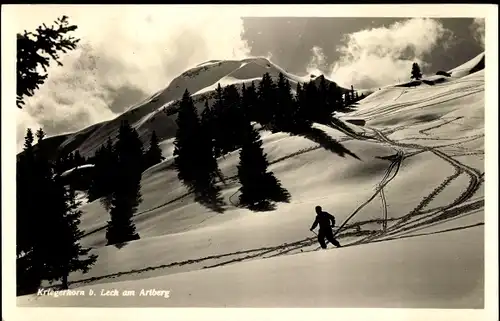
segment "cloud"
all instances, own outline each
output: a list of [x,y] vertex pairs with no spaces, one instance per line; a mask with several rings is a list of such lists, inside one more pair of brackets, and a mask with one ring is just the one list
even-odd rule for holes
[[270,61],[271,61],[271,60],[273,57],[273,55],[271,51],[268,51],[266,55],[267,56],[263,56]]
[[[49,76],[45,84],[26,102],[26,106],[18,115],[18,133],[24,132],[27,126],[42,126],[49,135],[77,130],[97,122],[113,118],[120,112],[167,86],[172,79],[187,69],[207,60],[245,58],[249,52],[247,43],[241,39],[243,25],[240,16],[228,13],[222,9],[214,7],[170,6],[81,6],[32,5],[28,6],[16,6],[17,32],[34,30],[38,25],[51,23],[63,14],[69,16],[70,23],[78,25],[75,35],[82,40],[78,49],[63,55],[63,68],[53,64],[49,69]],[[22,135],[17,142],[22,141]]]
[[315,46],[311,49],[312,55],[308,64],[306,68],[306,70],[309,74],[313,74],[318,75],[323,74],[328,68],[328,64],[326,63],[327,59],[326,55],[324,53],[322,48],[318,46]]
[[418,62],[424,72],[428,65],[424,60],[425,56],[431,52],[437,45],[443,46],[452,39],[452,32],[444,28],[442,24],[436,20],[425,18],[415,18],[392,24],[387,27],[382,27],[363,30],[348,34],[344,38],[344,43],[337,49],[341,56],[332,66],[330,77],[343,86],[353,85],[359,89],[374,88],[409,79],[412,62]]
[[484,48],[485,46],[485,19],[483,18],[475,18],[469,28],[470,28],[473,34],[474,39]]

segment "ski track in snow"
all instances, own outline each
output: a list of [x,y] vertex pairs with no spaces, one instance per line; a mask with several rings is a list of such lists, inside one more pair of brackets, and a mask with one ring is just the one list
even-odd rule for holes
[[[442,192],[451,182],[464,172],[468,175],[470,179],[469,184],[460,196],[448,205],[429,210],[432,214],[419,219],[422,220],[455,208],[470,199],[479,188],[484,179],[479,171],[459,162],[436,148],[418,145],[419,144],[408,144],[400,143],[390,140],[381,132],[372,128],[380,141],[385,142],[398,147],[417,149],[432,152],[455,168],[455,174],[445,179],[446,180],[425,198],[409,213],[401,217],[400,220],[385,231],[377,233],[362,240],[355,242],[355,244],[361,244],[369,242],[381,237],[394,235],[405,229],[409,229],[405,223],[415,216],[427,213],[422,211],[438,193]],[[414,226],[422,225],[422,222]],[[410,222],[415,224],[415,221]]]

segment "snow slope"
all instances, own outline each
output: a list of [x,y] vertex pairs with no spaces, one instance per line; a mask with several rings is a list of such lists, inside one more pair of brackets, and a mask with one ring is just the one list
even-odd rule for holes
[[462,77],[466,76],[472,72],[482,69],[484,69],[485,59],[485,53],[483,52],[467,62],[448,71],[452,76],[453,77],[461,78]]
[[[97,286],[86,286],[78,289],[88,292],[92,290],[99,292],[96,296],[80,296],[77,301],[74,296],[58,297],[50,296],[34,298],[30,303],[34,305],[81,306],[110,307],[136,306],[141,307],[184,307],[188,306],[205,307],[347,307],[382,308],[460,308],[464,306],[482,308],[483,279],[463,278],[469,273],[482,274],[483,263],[482,229],[475,229],[470,232],[471,241],[464,241],[460,232],[432,235],[421,239],[409,238],[393,242],[385,242],[367,245],[355,250],[348,247],[338,250],[284,256],[223,267],[211,270],[202,270],[135,281],[125,281]],[[113,289],[135,291],[136,297],[101,297],[100,292]],[[169,296],[139,296],[142,289],[165,289],[170,291]],[[449,242],[456,242],[462,246],[462,255],[457,258],[454,252],[449,251]],[[452,260],[458,267],[450,271],[447,264]],[[423,251],[422,247],[433,247],[432,251]]]
[[[81,227],[88,233],[81,242],[99,256],[97,263],[88,274],[70,274],[70,289],[99,292],[103,289],[136,290],[136,297],[69,296],[55,298],[51,296],[24,296],[17,299],[18,306],[92,306],[151,307],[155,306],[196,307],[345,307],[456,308],[482,309],[484,305],[484,106],[484,70],[437,85],[412,87],[387,87],[361,100],[355,111],[342,116],[346,118],[361,118],[367,121],[365,128],[349,124],[356,134],[316,124],[321,144],[308,138],[261,131],[264,149],[271,164],[270,168],[292,196],[290,203],[278,204],[273,212],[256,213],[237,207],[238,183],[234,178],[238,161],[238,151],[217,160],[227,180],[222,193],[225,203],[220,214],[198,204],[179,182],[171,166],[172,140],[164,140],[161,145],[167,160],[144,172],[142,180],[143,200],[134,219],[141,239],[119,247],[105,246],[105,227],[108,216],[98,201],[84,205]],[[336,216],[338,226],[343,225],[337,237],[344,248],[321,251],[309,228],[313,221],[315,204]],[[144,289],[170,290],[170,298],[137,296]],[[215,68],[219,62],[201,66]]]

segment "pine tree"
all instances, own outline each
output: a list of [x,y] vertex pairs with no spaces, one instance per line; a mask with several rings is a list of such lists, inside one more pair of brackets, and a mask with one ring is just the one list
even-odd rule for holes
[[48,73],[41,74],[40,69],[46,72],[52,58],[59,66],[63,66],[60,61],[59,52],[65,53],[72,50],[76,49],[79,40],[66,34],[77,29],[77,25],[69,25],[68,16],[63,16],[55,21],[57,26],[52,26],[48,27],[44,24],[36,29],[35,33],[24,31],[24,34],[17,34],[17,91],[16,104],[19,109],[25,104],[24,98],[33,96],[35,90],[47,80]]
[[210,128],[211,132],[211,136],[213,139],[214,153],[216,157],[224,155],[224,147],[226,138],[224,137],[225,133],[223,128],[219,125],[224,121],[224,107],[223,90],[219,82],[215,91],[215,95],[213,104],[210,110],[211,114],[210,120],[211,126]]
[[225,153],[233,151],[237,149],[241,146],[242,134],[242,125],[245,121],[245,116],[243,112],[240,94],[235,85],[228,85],[223,90],[223,108],[217,124],[223,129],[224,144],[223,142],[223,152]]
[[85,159],[81,156],[79,151],[77,149],[74,153],[74,163],[75,167],[83,165],[85,163]]
[[276,105],[275,112],[273,116],[273,126],[276,131],[283,131],[288,132],[292,131],[293,123],[294,110],[293,97],[290,84],[287,78],[284,77],[283,73],[280,72],[278,78],[277,86]]
[[88,193],[88,196],[90,201],[101,198],[101,202],[106,209],[109,210],[111,199],[111,195],[114,189],[114,186],[118,179],[117,166],[118,161],[111,138],[108,136],[106,143],[97,149],[95,153],[93,162],[94,164],[93,173]]
[[220,145],[217,140],[218,137],[217,134],[220,129],[216,122],[216,115],[213,108],[210,107],[208,100],[205,101],[204,109],[201,115],[201,129],[206,136],[210,138],[211,145],[213,152],[214,157],[219,157],[222,153]]
[[249,105],[248,102],[247,87],[244,82],[242,85],[241,92],[241,107],[244,112],[246,118],[250,120],[249,108],[248,107]]
[[82,212],[79,208],[81,203],[76,200],[74,189],[64,187],[57,176],[53,184],[53,214],[54,216],[52,228],[58,233],[52,235],[48,235],[44,241],[46,248],[49,249],[45,254],[46,258],[46,267],[48,271],[46,279],[50,281],[62,279],[62,289],[68,289],[68,277],[70,272],[79,271],[87,273],[90,267],[95,263],[97,256],[93,254],[85,258],[81,257],[88,255],[90,248],[83,248],[79,242],[84,233],[79,229],[80,219]]
[[222,99],[217,101],[218,107],[216,110],[217,118],[217,124],[219,135],[217,141],[221,149],[222,154],[224,155],[234,150],[233,138],[231,136],[233,129],[231,115],[231,109],[234,105],[235,101],[237,101],[239,97],[235,97],[235,92],[227,87],[222,88]]
[[111,138],[109,135],[106,143],[103,147],[102,152],[102,160],[100,175],[100,182],[102,190],[101,196],[101,202],[105,207],[108,212],[111,205],[112,195],[115,189],[115,185],[119,183],[120,175],[118,168],[118,154],[115,150],[115,147]]
[[[23,152],[19,157],[16,164],[17,169],[16,174],[17,184],[16,182],[17,192],[16,194],[17,198],[17,208],[18,222],[28,222],[23,220],[22,216],[31,214],[31,206],[35,203],[28,201],[28,199],[35,189],[33,184],[30,183],[36,176],[36,162],[33,144],[34,142],[34,138],[32,130],[28,128],[26,133]],[[22,246],[24,240],[18,239],[17,243],[20,251],[27,251],[30,245]],[[29,238],[29,232],[25,236]],[[18,233],[23,230],[18,229]]]
[[165,157],[163,157],[162,152],[159,146],[159,143],[158,138],[155,131],[153,130],[150,141],[150,145],[149,148],[145,154],[145,169],[149,168],[150,167],[159,163],[165,159]]
[[225,109],[228,110],[232,110],[237,109],[234,107],[239,107],[241,103],[241,97],[239,92],[236,86],[234,85],[229,85],[223,88],[223,104]]
[[[185,90],[179,107],[177,122],[178,127],[174,144],[174,161],[176,169],[178,173],[178,178],[187,186],[189,190],[195,192],[196,200],[213,200],[217,197],[218,189],[215,185],[215,177],[218,172],[218,165],[214,156],[210,136],[205,134],[200,121],[193,101],[189,92]],[[224,108],[224,106],[219,106],[219,108]]]
[[43,139],[45,137],[45,133],[42,128],[38,128],[40,129],[36,132],[37,142],[38,143],[40,143]]
[[174,150],[173,154],[175,158],[174,162],[178,175],[179,180],[183,181],[188,188],[194,187],[196,176],[196,169],[199,163],[197,158],[199,146],[200,130],[200,123],[196,108],[190,94],[187,89],[186,89],[181,100],[176,122],[177,124],[177,130],[174,142]]
[[316,118],[315,116],[316,121],[323,124],[328,123],[331,117],[331,113],[328,107],[328,86],[325,77],[321,74],[320,80],[317,91],[318,99],[317,97],[317,102],[315,106],[310,106],[315,109]]
[[247,120],[258,122],[258,99],[257,90],[253,81],[252,81],[250,86],[247,87],[243,84],[242,97],[242,108]]
[[33,252],[37,239],[37,222],[40,218],[37,206],[38,197],[40,194],[36,192],[38,185],[36,170],[35,155],[33,147],[34,137],[32,131],[28,128],[26,133],[23,153],[19,157],[16,166],[16,219],[17,223],[16,228],[16,254],[17,258],[16,263],[17,295],[35,292],[41,282],[41,270],[42,264],[35,260],[35,256]]
[[199,162],[198,166],[195,171],[194,190],[198,199],[207,200],[211,202],[215,201],[219,192],[219,188],[216,186],[215,177],[218,176],[224,182],[222,175],[218,167],[217,161],[213,153],[213,147],[211,139],[209,135],[205,135],[201,130],[199,138],[200,139],[198,148],[197,159]]
[[44,141],[45,134],[42,129],[37,131],[38,143],[37,143],[39,147],[35,154],[34,172],[31,181],[36,191],[36,200],[34,200],[37,205],[37,212],[44,213],[51,210],[52,206],[51,201],[51,188],[53,180],[53,166],[48,156],[45,148],[43,148],[45,142]]
[[420,67],[417,62],[413,63],[411,73],[411,79],[420,80],[422,78],[422,74],[420,68]]
[[335,83],[331,82],[328,85],[327,102],[326,102],[328,114],[331,115],[342,108],[342,101],[341,92],[339,88]]
[[[207,101],[206,99],[204,106],[204,108],[201,114],[201,126],[202,126],[205,133],[210,133],[212,129],[213,123],[213,112],[209,105],[208,99]],[[212,136],[211,139],[213,139]]]
[[263,126],[268,126],[272,120],[273,115],[276,107],[276,86],[273,81],[269,73],[265,73],[262,78],[258,88],[258,104],[256,110],[256,115],[257,121]]
[[214,171],[219,178],[221,182],[225,183],[223,175],[219,168],[216,160],[219,155],[221,155],[220,147],[216,143],[214,133],[217,127],[218,127],[214,120],[214,113],[213,109],[209,107],[208,99],[205,102],[205,107],[201,115],[201,137],[207,140],[205,143],[206,150],[204,148],[205,154],[209,162],[207,165],[207,172]]
[[245,126],[246,135],[240,153],[240,161],[238,167],[238,177],[241,184],[240,204],[247,206],[252,209],[264,209],[270,205],[270,201],[286,201],[289,197],[288,193],[282,188],[279,182],[272,173],[267,171],[269,165],[262,147],[262,142],[259,134],[251,124],[247,123]]
[[107,243],[109,245],[135,240],[140,238],[136,231],[132,218],[142,200],[140,189],[141,189],[140,181],[141,182],[143,163],[143,148],[142,143],[136,130],[132,128],[127,121],[122,121],[119,131],[118,139],[115,145],[115,150],[117,158],[116,175],[117,181],[113,188],[110,211],[110,219],[106,233]]
[[24,149],[25,153],[27,151],[32,151],[32,150],[34,139],[33,133],[31,129],[29,127],[27,130],[27,133],[25,137]]
[[54,162],[54,170],[56,174],[61,174],[63,173],[65,169],[64,168],[64,159],[61,157],[57,157]]
[[320,101],[318,91],[318,89],[313,81],[309,81],[305,86],[304,91],[304,103],[306,114],[306,118],[312,122],[318,122],[320,119],[320,114],[318,111],[318,106],[320,105]]
[[67,168],[70,169],[75,167],[74,155],[73,153],[69,153],[67,157]]
[[299,134],[305,131],[311,127],[311,123],[310,118],[308,114],[307,103],[305,95],[305,91],[300,83],[297,82],[295,100],[294,98],[295,109],[293,117],[293,121],[294,125],[293,132],[295,134]]
[[[18,264],[17,268],[18,276],[18,293],[28,293],[36,290],[42,280],[53,280],[61,261],[61,248],[68,245],[61,236],[65,229],[65,216],[68,210],[64,198],[65,189],[60,180],[54,180],[52,165],[43,148],[39,148],[35,154],[32,147],[33,137],[32,132],[28,132],[26,139],[25,152],[21,157],[18,176],[18,220],[17,231],[19,243],[18,248]],[[38,145],[43,146],[45,134],[40,129],[37,133]]]

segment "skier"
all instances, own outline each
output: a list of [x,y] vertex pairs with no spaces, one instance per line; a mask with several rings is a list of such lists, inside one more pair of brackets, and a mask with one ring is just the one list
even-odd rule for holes
[[[319,223],[318,241],[322,248],[326,250],[327,246],[325,242],[325,238],[336,247],[341,247],[340,243],[334,238],[332,229],[335,225],[335,220],[334,216],[326,212],[322,211],[321,206],[315,206],[315,210],[317,214],[315,219],[309,231],[313,231]],[[331,221],[331,226],[329,225]]]

